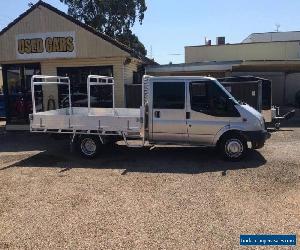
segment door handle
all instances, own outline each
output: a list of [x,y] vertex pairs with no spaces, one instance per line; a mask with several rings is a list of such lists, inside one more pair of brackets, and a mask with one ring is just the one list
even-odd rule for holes
[[190,119],[190,112],[186,112],[186,119]]
[[154,114],[155,118],[160,118],[160,111],[155,111]]

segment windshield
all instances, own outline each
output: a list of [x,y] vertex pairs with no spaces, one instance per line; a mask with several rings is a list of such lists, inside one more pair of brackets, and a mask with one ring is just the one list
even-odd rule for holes
[[219,88],[221,88],[221,89],[228,97],[230,99],[237,105],[239,105],[238,99],[237,101],[226,88],[216,80],[214,80],[214,81]]

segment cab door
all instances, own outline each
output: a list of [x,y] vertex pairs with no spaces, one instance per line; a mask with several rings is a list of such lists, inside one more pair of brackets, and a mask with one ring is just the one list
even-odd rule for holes
[[218,83],[212,80],[207,79],[203,80],[190,82],[188,87],[189,91],[187,112],[189,115],[187,120],[188,136],[190,144],[212,145],[215,135],[223,128],[229,125],[233,117],[239,116],[238,112],[231,101],[230,98]]
[[151,133],[153,141],[168,142],[187,143],[188,139],[186,117],[186,85],[185,81],[180,80],[176,80],[168,81],[165,80],[163,81],[152,82],[152,91],[153,95],[152,102],[152,112],[151,116],[152,120],[152,129]]

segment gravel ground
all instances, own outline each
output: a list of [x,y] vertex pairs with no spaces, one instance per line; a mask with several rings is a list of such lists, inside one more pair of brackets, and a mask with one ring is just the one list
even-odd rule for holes
[[69,153],[69,147],[67,141],[57,141],[45,136],[20,133],[0,133],[0,248],[45,249],[67,248],[74,249],[90,248],[91,249],[239,249],[239,234],[297,234],[299,241],[300,228],[300,128],[289,127],[274,133],[263,149],[251,152],[245,161],[238,163],[222,162],[212,150],[192,148],[157,148],[153,150],[118,147],[117,149],[106,150],[101,157],[92,161],[81,159],[78,155]]

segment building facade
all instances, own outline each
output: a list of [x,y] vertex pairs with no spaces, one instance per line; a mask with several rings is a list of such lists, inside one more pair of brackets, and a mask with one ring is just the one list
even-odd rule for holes
[[232,65],[232,69],[226,75],[238,76],[245,75],[252,75],[272,80],[272,89],[273,103],[276,105],[291,105],[295,104],[295,96],[296,92],[300,91],[300,32],[272,32],[270,33],[254,33],[247,37],[242,43],[236,44],[231,44],[195,46],[189,46],[185,47],[185,62],[188,64],[192,63],[212,61],[217,62],[224,62],[240,60],[239,65]]
[[[140,55],[126,46],[82,23],[46,3],[40,1],[24,13],[0,32],[0,63],[2,67],[3,85],[6,103],[7,123],[7,128],[21,128],[28,123],[28,115],[31,111],[31,89],[30,84],[31,76],[36,74],[70,76],[72,91],[72,102],[74,106],[87,105],[87,99],[86,78],[90,74],[113,76],[115,80],[115,102],[117,107],[126,107],[126,96],[125,89],[127,84],[137,83],[135,75],[142,69],[145,64],[153,63],[152,61]],[[41,100],[41,104],[44,110],[62,105],[64,97],[59,88],[47,86],[43,87],[42,96],[37,95]]]
[[230,61],[234,60],[253,61],[281,61],[300,60],[300,40],[298,41],[285,41],[261,42],[245,43],[235,44],[213,45],[209,46],[205,45],[199,46],[189,46],[185,47],[185,63],[191,63],[207,61]]
[[185,64],[174,64],[158,66],[151,66],[147,67],[147,73],[155,75],[200,75],[218,77],[251,75],[272,80],[272,96],[273,104],[278,105],[295,105],[295,95],[300,89],[300,32],[272,32],[270,33],[254,33],[247,37],[242,43],[234,44],[228,44],[224,43],[216,45],[211,45],[211,41],[205,45],[185,47]]

